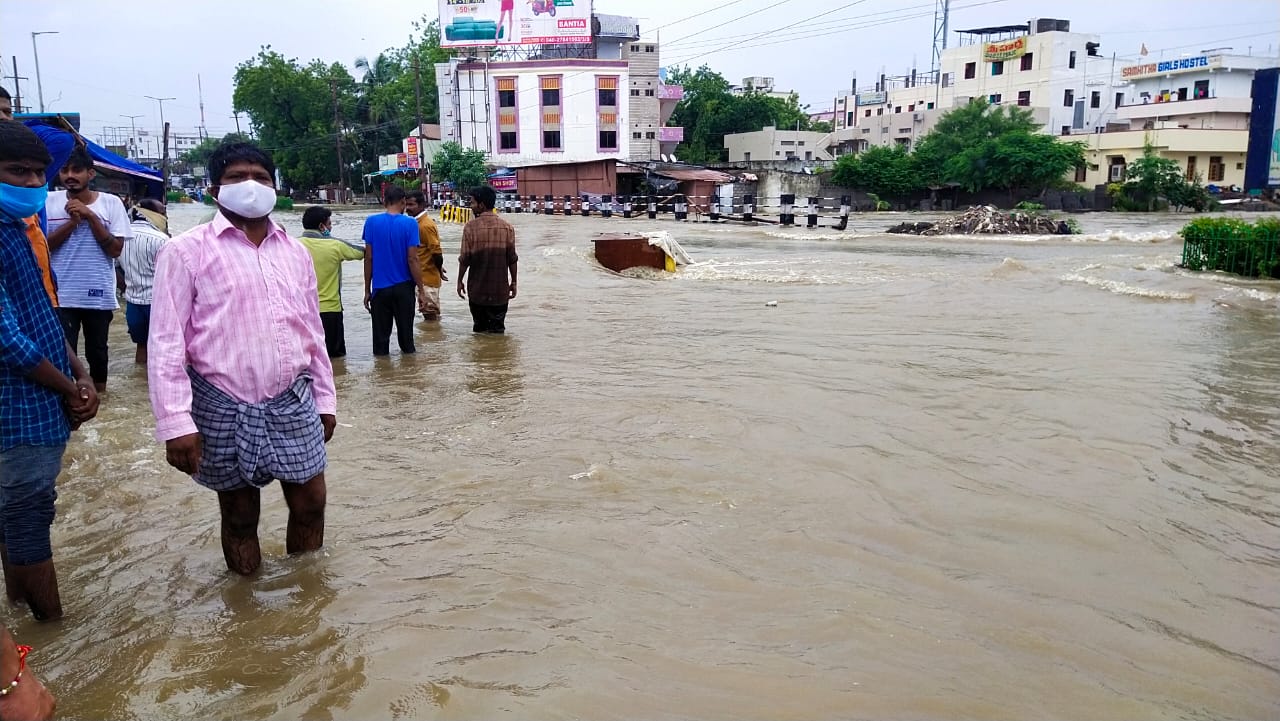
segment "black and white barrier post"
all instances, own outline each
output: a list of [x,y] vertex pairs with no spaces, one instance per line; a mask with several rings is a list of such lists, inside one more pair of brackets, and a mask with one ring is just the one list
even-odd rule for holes
[[687,219],[688,214],[687,209],[687,198],[682,194],[677,194],[675,197],[675,219],[679,221],[683,221]]
[[632,204],[632,197],[628,195],[626,196],[622,196],[623,209],[622,210],[624,218],[628,219],[632,218],[633,211]]
[[545,215],[554,215],[554,209],[553,196],[549,195],[544,195],[544,211]]
[[602,198],[601,208],[602,216],[606,218],[611,218],[613,211],[613,195],[603,195]]
[[784,194],[781,196],[779,221],[780,225],[787,226],[793,225],[794,221],[793,209],[794,209],[795,198],[794,194]]
[[568,195],[564,195],[563,214],[566,216],[570,216],[573,214],[572,205],[572,198]]
[[808,197],[808,204],[807,227],[810,228],[816,228],[818,223],[818,205],[819,199],[816,197]]
[[714,196],[710,198],[709,209],[709,220],[714,221],[718,221],[720,216],[720,211],[719,198]]
[[590,213],[590,201],[589,196],[583,194],[580,199],[580,208],[582,217],[589,217]]
[[841,203],[840,212],[840,222],[835,228],[842,231],[847,229],[849,215],[851,204],[851,196],[845,195],[840,198]]
[[744,195],[743,221],[748,223],[753,222],[753,218],[755,199],[755,195]]
[[650,220],[656,219],[657,215],[657,201],[656,196],[650,195],[648,198],[648,202],[647,215]]

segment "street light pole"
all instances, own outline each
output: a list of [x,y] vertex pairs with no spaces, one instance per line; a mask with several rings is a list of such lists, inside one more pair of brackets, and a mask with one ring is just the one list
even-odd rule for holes
[[[129,146],[130,150],[134,150],[136,153],[137,137],[135,119],[138,117],[143,117],[143,115],[123,115],[122,113],[121,117],[125,117],[131,120],[131,134]],[[130,158],[131,161],[137,158]]]
[[38,35],[53,34],[58,34],[59,31],[33,31],[31,33],[35,66],[38,94],[39,106],[41,114],[45,112],[45,107],[43,97],[42,86],[37,44],[36,39]]
[[[162,132],[165,124],[163,110],[163,102],[176,99],[172,97],[158,97],[146,95],[145,97],[157,101],[159,105],[160,120]],[[162,154],[168,150],[166,141]]]

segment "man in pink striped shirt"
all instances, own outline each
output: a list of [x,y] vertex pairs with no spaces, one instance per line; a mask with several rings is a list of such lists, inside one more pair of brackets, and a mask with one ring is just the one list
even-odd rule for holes
[[168,241],[157,257],[149,345],[149,383],[158,439],[166,443],[167,462],[219,494],[223,553],[230,570],[249,576],[261,565],[261,553],[257,534],[261,488],[279,479],[289,511],[286,545],[289,554],[319,549],[323,543],[326,457],[324,448],[336,426],[336,393],[319,313],[313,262],[306,248],[268,217],[275,203],[273,162],[260,148],[247,142],[220,146],[207,161],[218,211],[213,220]]

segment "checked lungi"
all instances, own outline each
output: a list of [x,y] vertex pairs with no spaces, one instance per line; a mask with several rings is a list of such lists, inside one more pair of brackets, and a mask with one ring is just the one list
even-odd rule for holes
[[263,488],[275,478],[283,482],[304,483],[324,471],[327,463],[323,429],[311,392],[312,378],[306,374],[299,375],[290,387],[275,397],[259,403],[243,403],[228,395],[188,367],[192,388],[192,417],[202,437],[202,452],[198,471],[192,478],[201,485],[214,491],[227,491],[250,487]]

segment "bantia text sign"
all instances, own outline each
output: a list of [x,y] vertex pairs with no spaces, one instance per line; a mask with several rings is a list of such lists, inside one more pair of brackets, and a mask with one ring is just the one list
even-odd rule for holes
[[442,47],[482,47],[518,45],[590,44],[592,40],[592,0],[438,0]]

